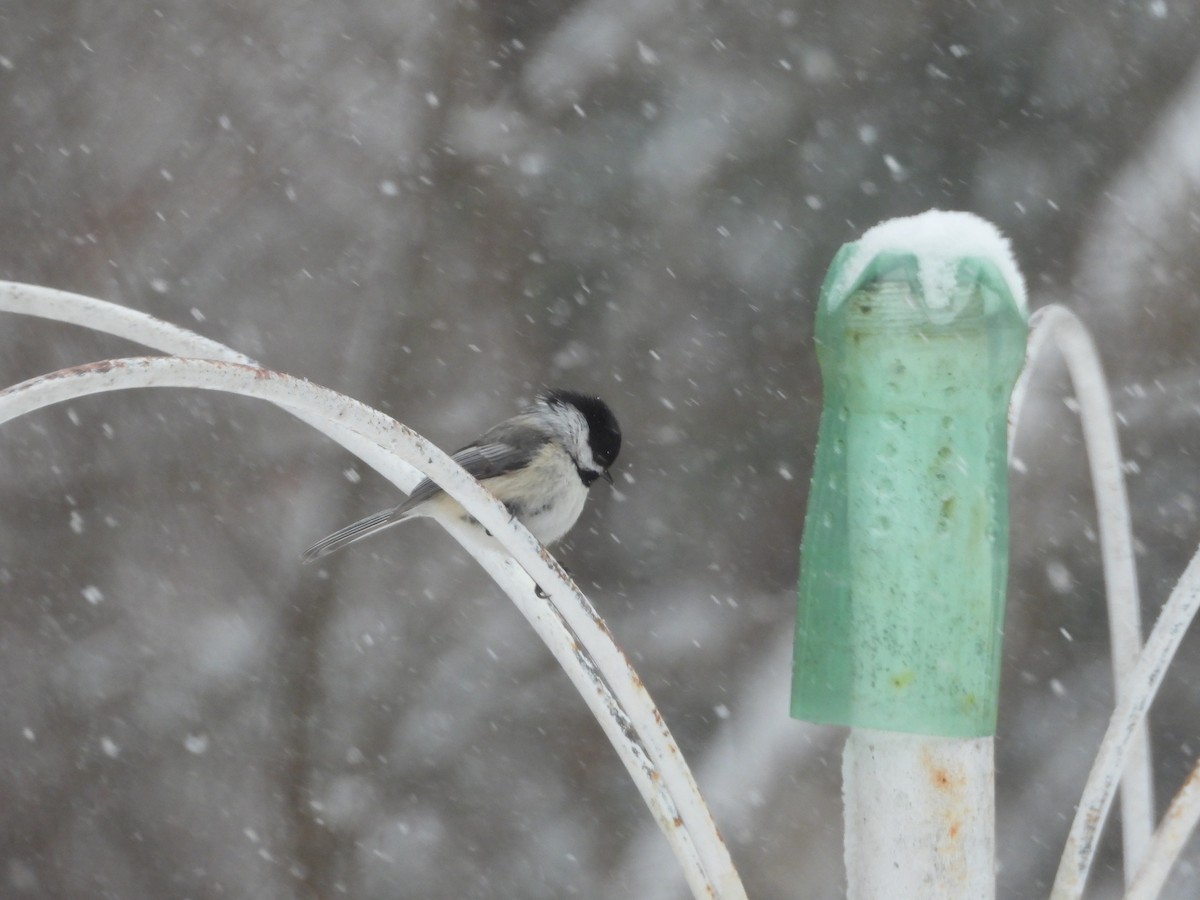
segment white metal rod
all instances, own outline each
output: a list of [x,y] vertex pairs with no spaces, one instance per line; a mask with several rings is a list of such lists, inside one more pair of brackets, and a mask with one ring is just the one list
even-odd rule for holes
[[[1117,703],[1124,698],[1129,679],[1142,648],[1141,610],[1130,513],[1115,418],[1100,358],[1085,326],[1072,311],[1061,305],[1049,305],[1032,314],[1027,364],[1014,391],[1010,420],[1017,424],[1034,366],[1046,343],[1052,340],[1063,354],[1078,402],[1096,504],[1110,634],[1110,649]],[[1121,813],[1125,877],[1128,884],[1145,857],[1155,822],[1151,751],[1148,726],[1144,721],[1138,728],[1128,752],[1128,760],[1121,784]],[[1009,444],[1010,456],[1016,427],[1010,427]]]
[[215,359],[255,365],[252,359],[220,343],[137,310],[83,295],[40,286],[0,280],[0,310],[68,323],[123,338],[139,345],[177,356]]
[[1199,551],[1192,559],[1166,603],[1127,682],[1127,689],[1115,709],[1086,783],[1068,837],[1051,895],[1051,900],[1076,900],[1081,896],[1095,856],[1101,830],[1114,799],[1132,745],[1152,701],[1187,629],[1200,607],[1200,555]]

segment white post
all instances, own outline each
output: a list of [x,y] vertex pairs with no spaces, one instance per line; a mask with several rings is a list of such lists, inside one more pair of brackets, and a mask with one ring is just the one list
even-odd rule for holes
[[844,751],[845,859],[849,900],[991,900],[994,896],[994,844],[993,738],[942,738],[857,728],[852,730]]

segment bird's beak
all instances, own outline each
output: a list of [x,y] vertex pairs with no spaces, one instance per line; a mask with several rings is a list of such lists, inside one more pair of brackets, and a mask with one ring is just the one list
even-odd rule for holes
[[610,471],[606,469],[602,472],[601,476],[610,486],[614,484],[613,476],[611,475]]

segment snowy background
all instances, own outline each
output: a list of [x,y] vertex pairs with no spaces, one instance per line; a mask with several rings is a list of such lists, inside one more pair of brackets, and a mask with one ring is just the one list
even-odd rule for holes
[[[1094,329],[1114,388],[1128,464],[1146,612],[1151,617],[1200,539],[1200,2],[1189,0],[946,3],[776,0],[290,0],[0,0],[0,277],[82,292],[141,309],[381,408],[452,450],[548,384],[594,390],[612,402],[628,435],[614,492],[601,485],[561,554],[630,654],[698,775],[753,898],[838,897],[841,893],[840,730],[797,724],[785,716],[797,553],[821,395],[810,330],[817,287],[836,248],[879,220],[935,207],[974,210],[1010,234],[1036,306],[1066,302]],[[419,522],[307,569],[298,553],[332,528],[397,501],[397,493],[320,436],[264,403],[192,392],[152,391],[85,399],[5,426],[0,449],[0,895],[43,898],[682,898],[668,852],[609,745],[518,613],[435,525]],[[1001,898],[1044,897],[1111,698],[1098,552],[1078,425],[1055,361],[1032,399],[1013,486],[1013,556],[998,762]],[[7,316],[0,331],[0,382],[139,350],[74,328]],[[1200,752],[1200,644],[1190,640],[1153,716],[1161,807]],[[1110,836],[1089,896],[1117,896],[1117,841]],[[1200,893],[1200,852],[1191,851],[1168,888],[1172,898]]]

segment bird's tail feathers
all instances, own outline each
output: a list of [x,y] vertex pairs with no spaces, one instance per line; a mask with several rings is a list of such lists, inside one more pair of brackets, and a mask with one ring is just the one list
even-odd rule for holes
[[409,518],[409,514],[396,507],[369,516],[351,524],[323,538],[303,553],[301,562],[308,564],[339,550],[352,543],[393,526]]

